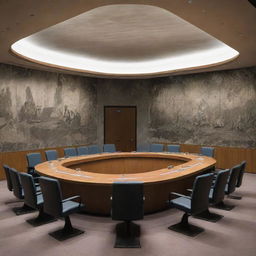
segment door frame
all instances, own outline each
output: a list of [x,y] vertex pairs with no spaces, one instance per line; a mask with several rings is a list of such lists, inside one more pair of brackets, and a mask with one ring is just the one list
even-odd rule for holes
[[112,107],[119,108],[135,108],[135,150],[137,150],[137,106],[135,105],[131,105],[127,106],[123,105],[105,105],[104,108],[104,139],[103,141],[105,145],[105,140],[106,128],[105,130],[106,124],[105,126],[106,118],[106,108],[112,108],[110,107],[114,108]]

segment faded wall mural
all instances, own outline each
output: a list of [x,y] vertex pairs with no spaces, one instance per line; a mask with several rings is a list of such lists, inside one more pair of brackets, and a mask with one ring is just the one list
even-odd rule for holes
[[96,108],[96,94],[95,89],[90,79],[86,79],[82,77],[57,74],[48,72],[34,71],[7,65],[0,65],[0,143],[1,151],[11,151],[32,149],[50,147],[91,143],[95,142],[97,134],[95,130],[96,122],[94,113]]
[[239,70],[215,72],[173,77],[160,80],[153,87],[152,95],[154,99],[150,108],[150,136],[152,141],[172,142],[192,144],[246,147],[256,147],[256,68],[248,68]]
[[90,78],[38,71],[0,64],[0,151],[11,151],[84,144],[103,143],[103,110],[105,105],[130,105],[137,106],[137,142],[169,142],[210,145],[249,147],[256,147],[256,68],[251,68],[229,71],[225,71],[140,80],[125,80]]

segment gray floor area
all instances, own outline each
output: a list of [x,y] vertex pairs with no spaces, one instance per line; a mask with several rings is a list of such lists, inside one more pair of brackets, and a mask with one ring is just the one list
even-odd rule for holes
[[48,233],[62,227],[64,222],[62,220],[39,227],[34,228],[24,221],[36,215],[36,213],[33,213],[21,216],[17,216],[11,211],[12,207],[19,206],[20,203],[5,204],[5,202],[14,200],[12,193],[7,190],[5,181],[0,181],[0,256],[22,256],[39,255],[70,256],[91,255],[95,256],[102,255],[125,255],[130,256],[134,255],[161,256],[170,256],[201,255],[210,256],[214,255],[223,256],[256,256],[256,174],[246,174],[242,186],[237,192],[243,195],[243,200],[235,200],[227,199],[226,202],[231,203],[237,206],[230,212],[212,209],[212,211],[224,215],[223,219],[216,223],[212,223],[192,218],[189,219],[191,223],[204,228],[204,232],[193,238],[187,237],[181,234],[176,233],[167,229],[168,226],[174,224],[180,220],[182,212],[172,209],[159,213],[145,216],[144,220],[135,222],[141,224],[141,249],[117,249],[113,248],[115,237],[114,229],[116,222],[110,218],[90,216],[79,214],[72,215],[71,219],[74,225],[86,231],[86,233],[82,235],[60,243],[48,235]]

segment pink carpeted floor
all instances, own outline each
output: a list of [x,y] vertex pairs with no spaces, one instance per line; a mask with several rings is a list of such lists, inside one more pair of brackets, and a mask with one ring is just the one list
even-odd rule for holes
[[159,213],[145,216],[144,220],[138,221],[141,226],[141,249],[117,249],[113,248],[115,237],[114,229],[117,222],[105,217],[88,216],[83,214],[75,214],[71,216],[72,224],[87,232],[83,235],[61,242],[57,241],[47,234],[61,227],[62,227],[64,222],[62,220],[42,226],[34,228],[24,221],[36,215],[35,213],[20,216],[16,216],[11,209],[22,204],[18,203],[6,204],[4,202],[14,200],[14,196],[7,189],[5,180],[0,182],[0,256],[72,256],[113,256],[117,255],[124,256],[142,255],[149,256],[183,256],[187,255],[192,256],[256,256],[256,174],[245,174],[244,181],[242,187],[238,190],[243,196],[243,200],[235,200],[227,199],[226,202],[237,205],[231,212],[221,210],[211,209],[211,211],[224,215],[223,219],[216,223],[212,223],[201,220],[190,218],[190,222],[205,229],[204,232],[193,238],[168,230],[167,227],[180,221],[182,214],[180,211],[173,209]]

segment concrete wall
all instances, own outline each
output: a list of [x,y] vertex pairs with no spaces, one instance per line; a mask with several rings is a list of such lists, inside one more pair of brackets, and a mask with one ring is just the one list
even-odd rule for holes
[[150,142],[171,142],[227,146],[250,147],[256,147],[256,68],[251,68],[231,71],[227,71],[142,80],[123,80],[90,78],[30,70],[2,64],[0,68],[0,147],[1,151],[11,151],[70,145],[103,143],[103,111],[105,105],[130,106],[137,106],[137,143]]

